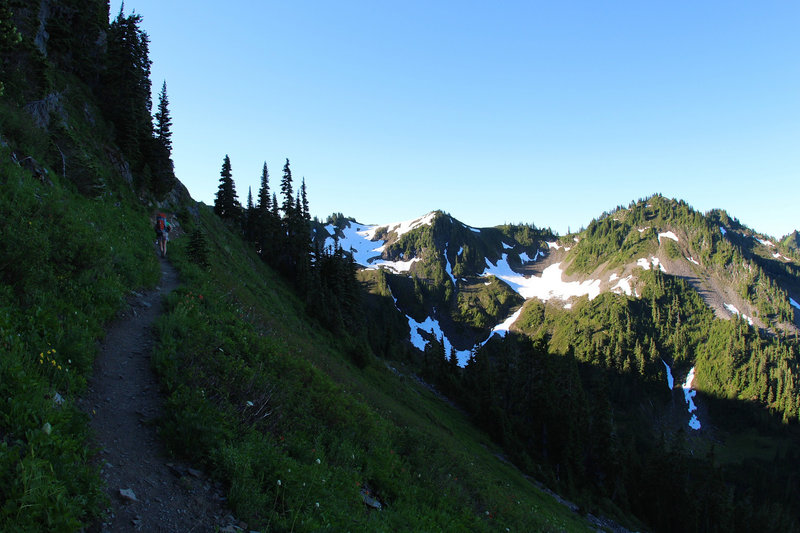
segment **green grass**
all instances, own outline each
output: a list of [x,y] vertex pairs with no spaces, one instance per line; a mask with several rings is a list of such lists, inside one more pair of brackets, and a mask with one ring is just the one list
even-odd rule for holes
[[118,311],[130,289],[153,285],[158,277],[158,265],[151,246],[151,231],[146,213],[117,202],[112,198],[92,200],[80,195],[52,171],[47,175],[52,184],[44,184],[12,161],[8,148],[0,148],[0,222],[3,238],[0,245],[0,441],[0,529],[17,531],[38,530],[78,530],[103,509],[102,486],[96,469],[89,462],[92,451],[87,449],[88,417],[76,407],[76,400],[85,389],[96,353],[96,341],[103,336],[105,323]]
[[[158,324],[160,339],[156,364],[169,396],[168,411],[161,430],[173,451],[202,462],[227,484],[229,500],[236,515],[253,527],[273,531],[506,531],[582,531],[588,528],[580,518],[537,489],[515,469],[495,456],[500,451],[469,423],[465,415],[432,394],[397,364],[395,373],[377,357],[360,370],[346,351],[354,349],[348,339],[334,336],[310,320],[291,290],[203,205],[195,222],[207,235],[212,265],[206,272],[189,263],[185,251],[187,239],[177,239],[169,252],[186,285],[167,299],[167,313]],[[362,491],[367,491],[384,505],[381,511],[372,510],[363,503]]]

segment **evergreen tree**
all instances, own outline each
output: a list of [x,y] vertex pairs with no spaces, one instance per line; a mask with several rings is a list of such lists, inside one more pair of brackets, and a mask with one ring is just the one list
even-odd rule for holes
[[294,209],[294,203],[292,183],[292,178],[289,160],[287,157],[283,172],[283,176],[281,182],[281,193],[283,196],[282,208],[284,219],[289,219]]
[[104,113],[114,125],[116,133],[116,140],[134,169],[141,170],[145,164],[147,145],[153,137],[153,127],[150,113],[152,108],[149,51],[149,36],[140,28],[141,16],[134,14],[125,17],[123,13],[124,4],[116,19],[110,24],[107,34],[107,55],[106,68],[103,77],[103,96],[102,101]]
[[219,186],[214,205],[214,213],[224,219],[239,221],[241,214],[241,205],[236,194],[234,182],[232,178],[232,172],[230,160],[227,154],[225,155],[220,175],[221,176]]
[[269,177],[268,167],[266,162],[263,163],[260,187],[258,193],[258,202],[256,207],[263,212],[268,212],[270,209],[270,200]]
[[303,219],[309,223],[311,219],[307,197],[305,180],[303,177],[300,192],[300,201],[302,215]]
[[155,135],[157,140],[171,153],[172,146],[171,137],[172,135],[171,130],[172,122],[168,106],[169,104],[167,93],[166,81],[164,81],[159,96],[158,110],[155,114],[156,125],[155,128]]
[[176,180],[174,173],[174,164],[171,158],[171,127],[172,123],[168,106],[168,99],[166,89],[166,82],[164,82],[159,96],[158,110],[155,115],[155,137],[150,141],[151,148],[149,160],[151,171],[151,189],[158,197],[162,197],[174,187]]
[[208,269],[209,265],[208,255],[208,247],[205,235],[201,229],[199,228],[193,230],[189,237],[189,242],[187,248],[187,254],[190,260],[202,269]]

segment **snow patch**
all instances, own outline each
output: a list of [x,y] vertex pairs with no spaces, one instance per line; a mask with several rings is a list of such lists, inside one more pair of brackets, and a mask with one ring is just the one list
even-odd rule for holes
[[790,297],[789,299],[792,306],[798,309],[800,309],[800,304],[792,298]]
[[724,307],[729,310],[732,314],[737,315],[741,315],[752,327],[753,323],[753,322],[751,318],[744,314],[739,311],[737,307],[736,307],[732,304],[724,303]]
[[[413,264],[421,259],[415,257],[405,261],[389,261],[381,259],[381,255],[385,249],[386,241],[375,239],[375,234],[378,229],[386,226],[365,225],[354,222],[348,222],[347,226],[341,229],[342,236],[337,239],[335,235],[336,229],[332,224],[325,227],[330,235],[325,242],[325,247],[332,247],[337,243],[344,250],[353,254],[353,258],[356,263],[370,269],[385,267],[397,272],[408,272]],[[389,227],[398,228],[402,227],[406,231],[410,228],[417,227],[425,223],[426,217],[432,217],[433,213],[424,217],[413,221],[396,224]]]
[[[398,237],[418,227],[425,225],[431,225],[436,215],[434,211],[421,218],[392,224],[387,227],[387,232],[390,233],[394,232]],[[375,227],[376,231],[379,227]]]
[[725,236],[727,232],[727,231],[724,227],[720,226],[720,228],[719,228],[722,235]]
[[651,228],[649,227],[645,227],[643,228],[637,228],[638,232],[641,233],[642,233]]
[[661,243],[661,239],[664,238],[668,238],[673,240],[677,242],[679,242],[679,240],[675,233],[671,231],[666,231],[668,232],[659,233],[658,235],[658,239],[659,243]]
[[600,294],[600,280],[588,280],[581,282],[567,282],[562,280],[561,263],[555,263],[544,270],[541,277],[534,276],[526,277],[513,271],[507,262],[507,254],[503,254],[502,258],[494,265],[487,260],[487,269],[480,275],[485,276],[493,275],[505,281],[514,290],[526,299],[534,297],[544,301],[554,298],[564,300],[574,296],[588,295],[591,300]]
[[755,237],[753,238],[761,244],[765,246],[771,247],[775,247],[775,244],[768,240],[763,240],[757,237]]
[[402,272],[408,272],[414,263],[421,259],[416,257],[406,261],[385,261],[381,260],[368,267],[370,269],[377,269],[380,267],[386,267],[399,273]]
[[446,265],[446,271],[448,275],[449,275],[453,282],[454,286],[457,285],[457,281],[452,273],[452,268],[449,260],[447,257],[447,250],[446,247],[444,253]]
[[624,293],[629,296],[633,296],[633,290],[631,282],[634,276],[630,275],[626,277],[619,280],[615,286],[610,289],[613,292],[620,294]]
[[693,414],[687,424],[694,430],[698,430],[701,428],[701,424],[695,412],[697,408],[694,402],[694,398],[696,395],[696,391],[693,387],[695,375],[695,367],[692,367],[687,376],[685,381],[682,386],[684,397],[688,407],[688,412]]
[[663,265],[657,257],[653,256],[649,260],[646,258],[641,258],[637,260],[637,266],[638,266],[646,270],[650,270],[651,266],[655,267],[659,267],[662,272],[667,272]]
[[513,246],[509,245],[506,243],[501,241],[501,243],[504,249],[513,249]]
[[554,241],[550,242],[546,242],[549,248],[553,248],[557,250],[563,247],[563,246],[558,244],[558,242]]
[[[442,342],[445,349],[445,357],[449,357],[453,347],[451,343],[444,334],[438,321],[431,317],[427,317],[424,322],[418,322],[411,317],[407,316],[410,332],[410,339],[413,345],[420,350],[424,351],[429,341],[423,338],[421,332],[429,333]],[[465,366],[471,354],[471,350],[455,350],[459,366]]]
[[687,257],[686,259],[690,262],[694,264],[699,266],[701,264],[692,257]]
[[667,383],[670,390],[672,390],[674,386],[674,380],[673,375],[672,375],[670,366],[662,359],[662,363],[663,363],[666,369],[667,377]]
[[520,260],[524,263],[537,261],[540,255],[545,256],[538,250],[537,249],[535,256],[532,258],[530,258],[526,251],[519,254],[519,256]]
[[522,307],[521,307],[503,322],[499,324],[492,329],[492,334],[497,334],[502,337],[505,337],[510,330],[511,325],[518,319],[522,312]]
[[332,235],[325,240],[325,247],[332,247],[337,243],[343,250],[351,252],[356,263],[365,266],[370,266],[372,262],[380,258],[385,241],[374,241],[374,233],[378,226],[368,226],[353,222],[348,222],[347,226],[341,229],[342,235],[338,240],[335,236],[336,227],[329,225],[324,228]]

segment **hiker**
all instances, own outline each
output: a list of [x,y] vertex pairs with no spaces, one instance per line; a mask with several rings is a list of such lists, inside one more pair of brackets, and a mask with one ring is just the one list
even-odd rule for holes
[[166,256],[166,244],[168,239],[168,235],[171,229],[171,226],[164,213],[159,213],[156,217],[155,227],[154,227],[156,234],[160,252],[162,258]]

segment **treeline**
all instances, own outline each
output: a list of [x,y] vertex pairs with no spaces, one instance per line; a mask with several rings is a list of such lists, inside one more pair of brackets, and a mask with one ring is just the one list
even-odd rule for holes
[[586,298],[567,311],[535,301],[529,302],[516,324],[526,335],[496,336],[474,353],[466,367],[461,369],[438,341],[430,342],[422,363],[426,378],[466,409],[520,467],[590,509],[605,497],[624,513],[631,513],[659,531],[748,531],[754,522],[771,531],[797,531],[800,494],[794,481],[800,472],[800,454],[793,451],[747,468],[760,476],[740,476],[738,463],[729,469],[719,465],[713,449],[687,445],[688,418],[680,391],[667,392],[666,361],[676,374],[686,374],[696,353],[696,386],[711,397],[720,395],[739,420],[750,413],[753,400],[770,409],[778,417],[764,426],[770,431],[791,431],[797,425],[797,345],[780,338],[764,337],[742,320],[718,320],[684,281],[654,270],[645,274],[646,288],[639,300],[605,293],[590,301]]
[[289,159],[286,159],[280,184],[280,198],[270,189],[268,165],[264,162],[260,179],[260,185],[255,202],[250,189],[245,207],[239,201],[233,178],[230,158],[226,154],[221,168],[219,185],[214,204],[214,212],[238,230],[254,247],[259,256],[293,283],[300,296],[305,299],[309,313],[330,329],[335,331],[344,330],[356,333],[363,320],[360,310],[361,289],[355,277],[356,268],[351,255],[338,247],[323,247],[322,243],[313,239],[306,184],[303,178],[299,189],[295,190]]

